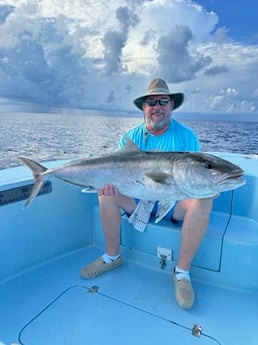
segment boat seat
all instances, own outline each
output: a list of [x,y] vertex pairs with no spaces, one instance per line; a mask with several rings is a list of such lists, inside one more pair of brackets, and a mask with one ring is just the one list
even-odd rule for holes
[[[221,269],[223,258],[232,255],[231,246],[234,246],[234,254],[237,262],[241,261],[241,253],[248,252],[250,246],[257,251],[258,237],[258,226],[256,221],[248,217],[244,213],[244,207],[239,208],[239,193],[243,193],[244,189],[237,191],[232,191],[221,193],[220,197],[214,200],[213,210],[212,211],[208,228],[204,238],[193,260],[192,265],[198,267],[219,272]],[[171,257],[172,261],[177,261],[179,255],[179,251],[181,238],[181,228],[174,225],[168,220],[165,219],[156,225],[152,219],[144,232],[140,232],[134,229],[132,225],[128,222],[126,214],[122,217],[121,236],[121,245],[125,247],[151,255],[157,256],[158,247],[160,247],[171,250]],[[99,207],[95,206],[94,211],[94,242],[101,247],[105,247],[105,241],[99,214]],[[234,260],[225,260],[227,264],[234,266]],[[243,230],[248,228],[248,233]],[[240,265],[244,270],[245,265]]]
[[[178,257],[181,237],[181,228],[174,225],[168,220],[163,220],[156,225],[152,219],[144,232],[140,232],[134,229],[132,225],[128,222],[126,214],[122,217],[121,236],[121,245],[131,249],[155,256],[157,256],[158,247],[160,247],[171,250],[171,260],[176,261]],[[193,261],[193,265],[212,270],[218,271],[220,267],[221,254],[223,237],[229,220],[229,215],[224,213],[213,211],[211,215],[210,223],[204,239]],[[105,247],[105,241],[99,214],[99,208],[97,205],[94,209],[94,242],[101,247]],[[204,256],[206,260],[202,260]]]

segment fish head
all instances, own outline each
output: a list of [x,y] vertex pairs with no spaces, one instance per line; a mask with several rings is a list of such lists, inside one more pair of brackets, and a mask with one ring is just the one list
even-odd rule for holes
[[176,161],[173,168],[173,177],[177,185],[181,190],[183,192],[192,198],[204,198],[213,196],[223,191],[227,191],[235,189],[245,184],[245,179],[243,178],[244,172],[240,167],[228,161],[213,155],[199,152],[191,152],[187,153],[183,153]]

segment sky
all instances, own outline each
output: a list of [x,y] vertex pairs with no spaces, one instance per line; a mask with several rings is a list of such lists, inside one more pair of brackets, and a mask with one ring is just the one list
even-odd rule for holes
[[180,110],[187,113],[214,114],[227,114],[233,117],[237,114],[258,120],[258,23],[257,19],[258,7],[257,0],[236,1],[232,0],[205,0],[199,1],[177,0],[10,0],[0,0],[0,106],[28,103],[40,106],[49,106],[137,111],[132,102],[134,98],[144,94],[151,79],[160,77],[167,81],[171,92],[183,92],[186,100]]

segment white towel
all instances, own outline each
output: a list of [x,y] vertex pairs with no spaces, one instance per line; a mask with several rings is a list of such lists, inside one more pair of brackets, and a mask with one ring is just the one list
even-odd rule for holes
[[155,204],[156,203],[152,201],[148,201],[140,200],[137,205],[136,209],[134,211],[130,216],[128,219],[129,223],[133,224],[134,228],[139,231],[143,232],[145,229],[149,221],[151,213]]

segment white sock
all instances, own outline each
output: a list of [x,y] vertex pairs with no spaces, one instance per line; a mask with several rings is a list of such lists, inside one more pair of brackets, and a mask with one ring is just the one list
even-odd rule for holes
[[102,256],[103,261],[106,263],[110,263],[114,261],[121,256],[120,255],[120,254],[113,256],[109,255],[106,253],[105,252]]
[[182,278],[190,280],[190,276],[189,271],[183,270],[179,268],[178,267],[177,265],[175,268],[175,272],[177,280],[181,280]]

